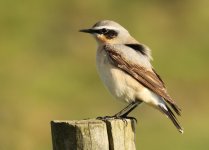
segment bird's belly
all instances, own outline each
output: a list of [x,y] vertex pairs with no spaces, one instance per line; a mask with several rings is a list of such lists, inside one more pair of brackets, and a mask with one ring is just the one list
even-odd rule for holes
[[121,70],[112,65],[106,56],[102,57],[99,57],[99,61],[97,57],[97,69],[100,77],[109,91],[110,91],[110,93],[118,99],[125,101],[129,103],[135,100],[135,95],[136,91],[138,88],[138,82],[129,75],[125,73]]

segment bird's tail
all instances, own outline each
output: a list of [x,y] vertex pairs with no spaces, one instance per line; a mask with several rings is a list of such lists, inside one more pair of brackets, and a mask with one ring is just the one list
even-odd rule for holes
[[160,109],[173,123],[180,133],[183,133],[183,130],[178,121],[176,117],[170,108],[165,104],[166,105],[162,104],[164,105],[158,105]]

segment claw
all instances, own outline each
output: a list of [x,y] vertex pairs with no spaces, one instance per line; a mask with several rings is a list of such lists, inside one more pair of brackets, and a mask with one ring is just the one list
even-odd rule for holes
[[137,124],[137,119],[135,117],[123,116],[115,116],[116,119],[120,119],[126,123],[127,126],[127,120],[126,119],[134,120]]
[[103,117],[98,117],[95,119],[101,120],[114,119],[116,118],[113,116],[105,116]]
[[121,119],[127,126],[128,123],[126,119],[126,117],[120,116],[115,116],[116,119]]
[[113,115],[115,116],[110,116],[98,117],[95,119],[106,121],[104,120],[111,119],[121,119],[127,126],[128,123],[126,119],[134,120],[137,124],[137,119],[134,117],[125,116],[121,116]]
[[134,120],[137,124],[137,119],[134,117],[132,117],[126,116],[126,119]]

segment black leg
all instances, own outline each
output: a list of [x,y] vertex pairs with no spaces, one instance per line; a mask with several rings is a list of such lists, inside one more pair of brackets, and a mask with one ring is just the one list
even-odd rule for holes
[[133,117],[127,117],[128,114],[141,103],[143,102],[139,100],[137,100],[131,103],[119,112],[116,114],[112,116],[97,117],[97,119],[104,120],[113,118],[116,119],[124,119],[128,118],[126,119],[130,118],[128,119],[134,119],[137,123],[137,119]]
[[122,117],[127,117],[128,114],[142,102],[143,101],[136,100],[138,101],[135,101],[131,103],[126,107],[116,114],[113,116],[121,118]]

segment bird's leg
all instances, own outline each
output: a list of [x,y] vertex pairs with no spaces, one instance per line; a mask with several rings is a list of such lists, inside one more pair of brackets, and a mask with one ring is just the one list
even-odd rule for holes
[[127,110],[129,110],[131,108],[134,103],[133,101],[132,103],[131,103],[118,113],[112,116],[96,117],[98,118],[96,119],[104,120],[113,118],[112,119],[118,118],[122,118],[122,116],[120,114],[124,113],[122,112],[127,112]]
[[116,114],[113,116],[118,117],[127,117],[128,114],[141,103],[141,101],[137,101],[139,100],[135,101],[131,103],[126,107]]
[[131,103],[126,107],[116,114],[115,115],[114,114],[115,118],[120,118],[123,119],[121,118],[134,119],[137,123],[137,119],[133,117],[128,117],[127,115],[141,103],[142,101],[137,100]]
[[103,120],[110,119],[134,119],[137,123],[137,119],[133,117],[128,117],[127,115],[135,108],[139,105],[142,101],[137,100],[131,103],[119,112],[116,114],[112,116],[97,117],[97,119]]

